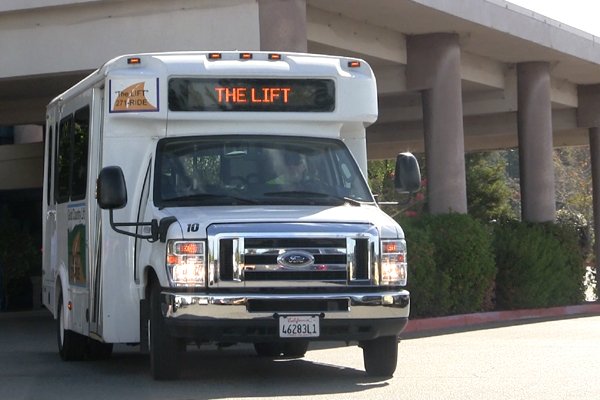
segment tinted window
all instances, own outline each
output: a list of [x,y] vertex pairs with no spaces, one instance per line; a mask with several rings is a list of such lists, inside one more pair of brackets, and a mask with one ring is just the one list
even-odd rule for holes
[[70,163],[71,161],[71,133],[73,122],[73,116],[69,116],[62,119],[59,126],[59,130],[57,150],[56,165],[55,192],[55,198],[58,203],[62,203],[68,201],[69,197]]
[[62,203],[71,200],[80,200],[85,198],[87,183],[88,148],[89,138],[89,108],[87,106],[64,118],[60,121],[58,137],[56,160],[55,191],[55,198],[58,203]]
[[74,115],[73,136],[73,162],[71,200],[77,200],[85,198],[87,183],[88,146],[89,136],[89,123],[90,119],[89,112],[89,106],[77,111]]
[[162,139],[158,144],[155,170],[154,201],[159,206],[258,204],[335,205],[345,202],[348,198],[359,201],[372,202],[372,197],[359,169],[345,145],[340,140],[275,136],[232,136],[211,136]]

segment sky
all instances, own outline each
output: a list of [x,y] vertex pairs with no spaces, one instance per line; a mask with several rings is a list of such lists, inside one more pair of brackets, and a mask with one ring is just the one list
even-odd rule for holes
[[510,2],[533,11],[591,34],[600,37],[600,0],[506,0]]

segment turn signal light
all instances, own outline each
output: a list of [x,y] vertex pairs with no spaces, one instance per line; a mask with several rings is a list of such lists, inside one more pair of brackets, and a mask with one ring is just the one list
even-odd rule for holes
[[202,254],[203,252],[203,244],[199,242],[179,242],[175,243],[175,253],[178,254]]
[[399,240],[388,240],[382,241],[381,268],[381,283],[385,285],[396,285],[403,286],[407,284],[407,275],[406,250],[405,240]]

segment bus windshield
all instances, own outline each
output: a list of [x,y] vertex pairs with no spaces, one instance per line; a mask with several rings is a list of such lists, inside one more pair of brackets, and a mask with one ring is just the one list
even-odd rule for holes
[[359,205],[364,202],[374,202],[373,198],[356,163],[345,145],[340,140],[316,138],[256,135],[229,136],[199,136],[180,138],[168,138],[158,141],[154,182],[154,202],[159,207],[172,207],[206,205],[274,204],[313,205],[339,205],[344,204]]

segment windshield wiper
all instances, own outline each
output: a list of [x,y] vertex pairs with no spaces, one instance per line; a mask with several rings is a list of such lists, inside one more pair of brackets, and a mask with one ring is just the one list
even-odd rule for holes
[[344,204],[349,204],[353,206],[360,206],[363,204],[359,201],[348,197],[337,196],[325,193],[318,192],[304,191],[279,191],[275,192],[268,192],[264,193],[264,196],[275,197],[285,197],[314,198],[331,199],[336,200]]
[[192,194],[174,197],[163,199],[164,202],[177,202],[181,201],[185,202],[192,201],[204,201],[209,200],[212,202],[227,201],[227,204],[222,205],[247,204],[258,204],[255,200],[224,194],[202,193],[195,193],[197,194]]

